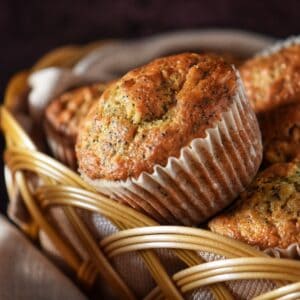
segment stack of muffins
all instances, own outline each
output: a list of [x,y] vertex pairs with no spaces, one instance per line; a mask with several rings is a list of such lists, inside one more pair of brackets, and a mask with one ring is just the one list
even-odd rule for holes
[[[239,72],[221,57],[210,54],[185,53],[157,59],[128,73],[105,88],[103,84],[83,87],[68,92],[53,100],[45,110],[45,128],[49,144],[54,156],[74,169],[78,169],[83,179],[100,192],[150,216],[162,224],[204,225],[208,221],[208,227],[214,232],[244,241],[261,249],[278,248],[285,249],[300,242],[300,45],[297,40],[292,40],[244,62],[239,68]],[[220,212],[234,202],[227,212]],[[261,167],[261,172],[254,178]]]
[[287,256],[291,253],[296,252],[296,257],[300,255],[299,247],[300,241],[300,114],[300,40],[291,38],[264,51],[246,62],[240,67],[240,71],[248,98],[258,118],[262,135],[264,155],[262,169],[266,168],[257,177],[247,189],[239,198],[230,210],[216,217],[209,222],[209,228],[213,231],[248,243],[257,246],[262,250],[271,250],[278,249],[277,253]]

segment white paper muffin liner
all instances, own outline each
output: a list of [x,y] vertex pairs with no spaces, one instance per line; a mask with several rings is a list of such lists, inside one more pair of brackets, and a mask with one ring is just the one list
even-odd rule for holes
[[273,45],[259,52],[254,56],[256,57],[266,57],[280,51],[285,48],[287,48],[294,45],[299,45],[300,43],[300,36],[292,36],[284,40],[281,40],[277,42]]
[[193,139],[190,144],[181,149],[179,158],[170,157],[165,166],[156,165],[152,174],[144,172],[136,179],[130,178],[126,180],[112,181],[102,179],[92,180],[83,174],[83,179],[95,187],[98,191],[132,207],[152,217],[162,224],[174,224],[195,225],[203,222],[230,204],[249,183],[257,172],[262,158],[262,149],[261,136],[256,117],[245,95],[242,82],[237,71],[237,86],[233,101],[228,111],[222,113],[220,119],[213,128],[206,130],[206,137]]

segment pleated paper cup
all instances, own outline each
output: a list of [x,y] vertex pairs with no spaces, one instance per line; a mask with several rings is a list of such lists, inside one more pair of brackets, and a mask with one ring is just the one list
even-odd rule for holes
[[83,179],[95,187],[98,191],[132,207],[150,216],[162,224],[174,224],[195,225],[203,222],[230,204],[249,183],[257,172],[262,158],[262,149],[261,136],[256,117],[245,95],[242,82],[237,71],[237,86],[232,103],[228,110],[221,114],[220,119],[213,128],[207,129],[205,138],[197,138],[192,140],[190,144],[182,149],[178,158],[170,157],[166,166],[155,165],[153,173],[142,172],[137,179],[133,178],[117,181],[111,181],[102,179],[92,180],[83,174]]

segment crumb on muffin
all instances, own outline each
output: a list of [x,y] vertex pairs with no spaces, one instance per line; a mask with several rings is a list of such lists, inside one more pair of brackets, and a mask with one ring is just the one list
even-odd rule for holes
[[214,232],[239,240],[243,241],[251,245],[259,246],[260,249],[264,249],[277,247],[286,249],[290,244],[296,243],[300,243],[300,161],[296,161],[289,163],[281,163],[273,165],[261,173],[245,192],[242,193],[236,204],[227,212],[221,214],[210,221],[208,226]]
[[136,178],[143,172],[152,172],[154,165],[158,164],[165,166],[169,157],[178,157],[181,148],[189,144],[194,138],[205,137],[205,130],[214,126],[220,118],[222,113],[230,107],[237,83],[236,74],[232,67],[221,58],[214,55],[201,55],[193,53],[185,53],[154,60],[153,62],[129,72],[105,91],[95,108],[82,123],[76,146],[76,150],[80,171],[92,179],[122,180],[131,177]]

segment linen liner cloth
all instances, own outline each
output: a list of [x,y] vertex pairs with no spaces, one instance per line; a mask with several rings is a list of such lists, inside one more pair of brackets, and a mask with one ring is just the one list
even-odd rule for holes
[[64,275],[25,238],[23,234],[16,229],[13,225],[9,223],[4,216],[0,215],[0,284],[0,300],[30,300],[34,299],[41,300],[55,300],[60,299],[71,300],[88,300],[69,279]]
[[[223,32],[223,37],[216,40],[216,32],[212,31],[203,32],[198,31],[169,34],[129,43],[120,42],[97,49],[83,59],[71,70],[55,68],[50,68],[34,73],[30,78],[30,82],[32,89],[29,100],[32,112],[38,120],[44,107],[50,99],[67,89],[78,84],[98,80],[109,80],[119,76],[128,70],[138,65],[146,62],[157,56],[165,54],[167,52],[177,52],[190,49],[196,49],[206,48],[229,51],[233,48],[237,49],[237,52],[249,55],[263,48],[270,42],[262,38],[258,39],[254,36],[249,35],[243,36],[241,33]],[[145,295],[155,284],[139,256],[134,253],[131,253],[115,258],[113,262],[118,270],[128,283],[136,291],[137,295]],[[101,238],[116,231],[116,228],[106,219],[99,215],[87,212],[82,212],[83,218],[96,237]],[[251,284],[232,283],[238,292],[240,298],[244,299],[248,299],[250,295],[257,294],[270,290],[270,284],[267,280],[257,284],[252,281]],[[169,269],[172,274],[181,264],[175,257],[167,258],[164,261],[168,260]],[[57,221],[57,226],[61,227],[62,232],[66,232],[68,224],[65,218],[60,216]],[[205,294],[197,292],[193,293],[192,299],[197,299],[204,296],[205,299],[211,299],[210,293],[206,291]],[[68,239],[72,243],[76,243],[76,236],[68,234]],[[53,252],[57,257],[59,254],[55,252],[55,248],[48,247],[49,252]],[[138,287],[136,284],[136,277],[140,278]],[[132,270],[133,266],[136,272],[133,277]],[[250,44],[241,46],[247,40]],[[170,264],[170,260],[175,262]]]

